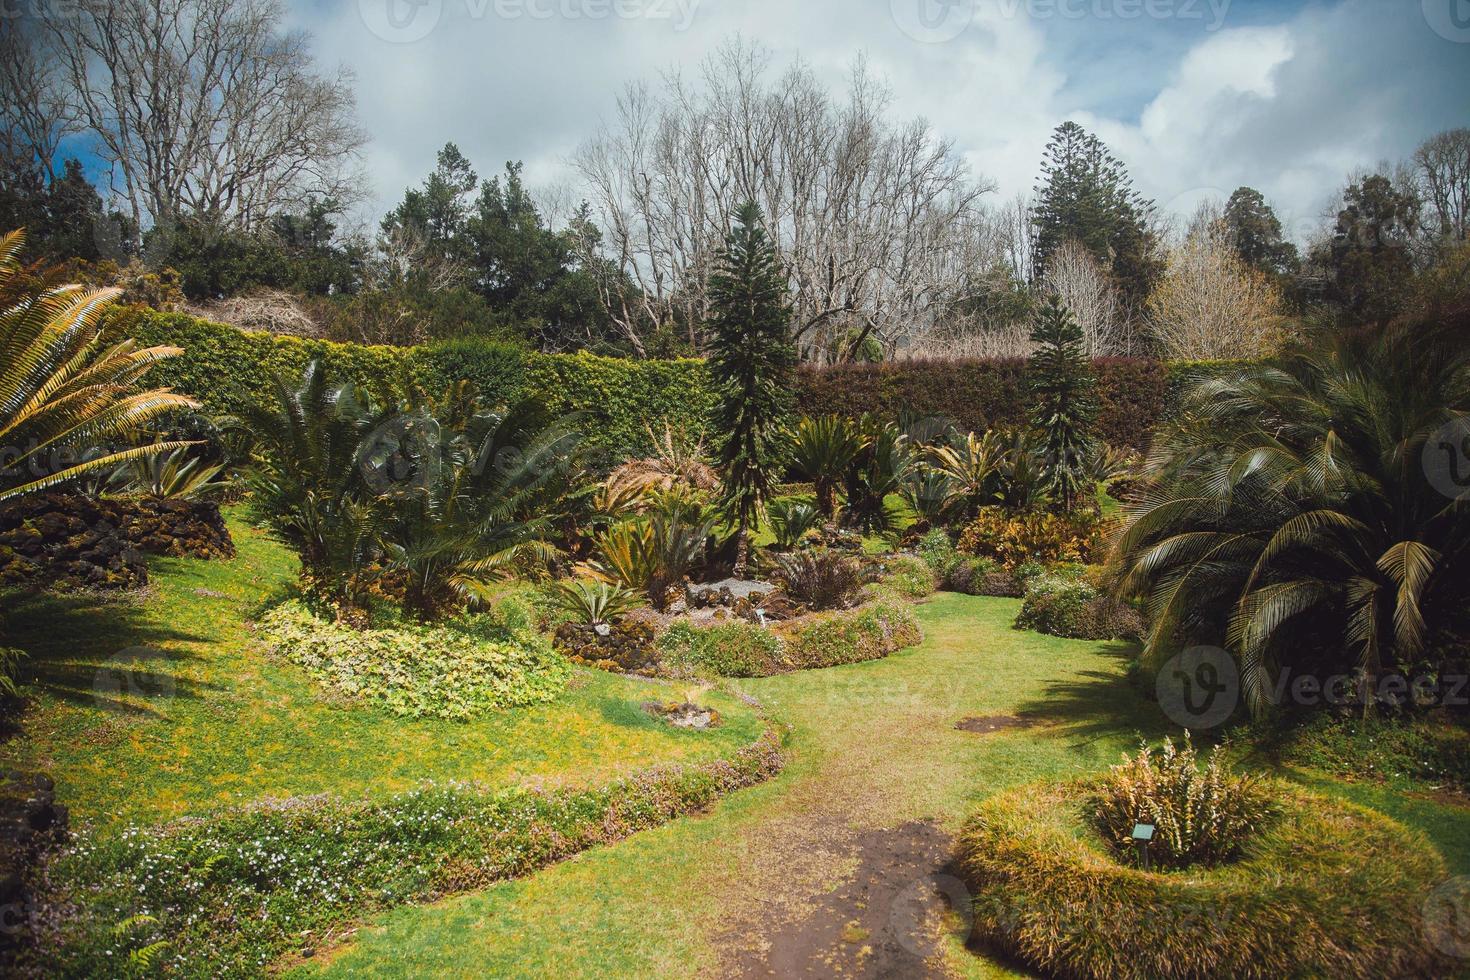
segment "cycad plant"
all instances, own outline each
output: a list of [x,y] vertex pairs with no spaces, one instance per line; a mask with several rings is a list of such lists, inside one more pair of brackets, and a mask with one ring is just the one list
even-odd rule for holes
[[895,527],[896,517],[887,498],[900,493],[918,461],[905,435],[893,424],[884,422],[872,415],[866,414],[857,422],[864,441],[863,448],[849,467],[845,478],[847,505],[844,522],[867,533],[891,533]]
[[583,625],[594,626],[612,623],[627,613],[641,606],[643,602],[636,593],[619,584],[585,579],[575,579],[557,583],[551,590],[551,598],[555,607],[569,615],[572,621]]
[[218,486],[213,481],[224,469],[223,464],[205,465],[200,457],[188,455],[184,450],[175,449],[134,459],[121,465],[114,475],[116,481],[132,492],[152,500],[186,500],[195,498]]
[[188,445],[180,441],[117,449],[166,413],[199,407],[194,401],[164,389],[138,390],[138,383],[156,363],[181,353],[180,348],[164,346],[140,348],[130,339],[104,346],[100,322],[108,305],[119,293],[114,289],[89,290],[76,286],[30,288],[23,283],[18,257],[24,241],[21,231],[0,237],[0,374],[0,445],[9,446],[0,469],[0,500],[35,492],[90,473],[107,472],[128,461]]
[[950,489],[950,495],[945,504],[945,511],[955,519],[968,519],[981,507],[995,502],[1000,497],[1006,448],[1002,434],[995,430],[991,430],[979,437],[973,432],[953,433],[947,442],[930,450],[929,465],[944,477]]
[[836,513],[836,488],[865,446],[863,434],[851,420],[835,415],[801,419],[792,431],[792,464],[801,475],[813,481],[818,509],[823,517],[830,520]]
[[[1195,386],[1174,429],[1160,435],[1148,466],[1157,482],[1129,513],[1114,553],[1127,590],[1147,596],[1152,625],[1146,652],[1157,659],[1178,643],[1225,644],[1240,660],[1244,692],[1257,715],[1268,710],[1280,671],[1358,672],[1368,692],[1384,672],[1411,672],[1470,623],[1470,504],[1433,479],[1437,452],[1464,453],[1467,448],[1443,437],[1470,414],[1470,349],[1465,316],[1451,322],[1397,326],[1365,334],[1319,332],[1271,365],[1253,366]],[[1373,706],[1371,692],[1362,700],[1365,712]]]
[[767,509],[768,522],[774,537],[776,547],[782,550],[790,550],[799,546],[821,521],[821,515],[815,506],[805,501],[785,498],[773,501]]

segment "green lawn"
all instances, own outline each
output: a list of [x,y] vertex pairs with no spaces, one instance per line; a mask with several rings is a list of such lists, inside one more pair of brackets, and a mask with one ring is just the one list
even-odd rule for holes
[[148,593],[128,598],[41,597],[10,603],[10,642],[30,652],[25,669],[35,703],[23,720],[23,733],[0,746],[0,764],[52,773],[77,825],[107,826],[122,822],[149,822],[268,797],[328,792],[345,796],[399,792],[428,779],[588,786],[659,762],[702,761],[726,755],[757,738],[762,724],[746,706],[715,691],[703,696],[723,712],[728,724],[706,734],[675,730],[640,711],[641,701],[669,697],[669,688],[579,669],[568,692],[552,704],[491,714],[468,723],[400,720],[370,707],[334,703],[296,667],[275,660],[252,636],[249,619],[295,580],[294,558],[233,515],[230,526],[240,555],[233,561],[156,560]]
[[[400,909],[373,920],[349,947],[303,969],[340,976],[535,976],[553,974],[667,976],[721,972],[720,956],[743,946],[768,912],[792,909],[845,877],[853,862],[842,846],[851,830],[932,818],[953,833],[977,800],[1019,783],[1101,770],[1138,742],[1170,732],[1162,716],[1124,680],[1123,667],[1133,651],[1126,645],[1063,640],[1010,629],[1018,601],[942,594],[919,609],[928,636],[921,646],[877,662],[742,682],[791,728],[792,763],[777,780],[733,795],[707,817],[683,820],[537,874],[430,907]],[[1421,800],[1405,800],[1377,787],[1348,786],[1300,774],[1321,788],[1383,809],[1429,833],[1458,872],[1470,871],[1470,812]],[[1046,719],[1040,727],[981,736],[955,730],[954,723],[968,716],[1016,713]],[[968,976],[1011,976],[1009,969],[973,955],[951,937],[947,952],[952,971]]]

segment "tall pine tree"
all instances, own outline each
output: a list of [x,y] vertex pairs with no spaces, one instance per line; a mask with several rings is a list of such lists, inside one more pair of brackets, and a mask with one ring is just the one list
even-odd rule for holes
[[1110,274],[1129,306],[1140,307],[1162,269],[1155,235],[1149,225],[1154,203],[1135,193],[1126,170],[1101,141],[1070,120],[1058,126],[1046,148],[1031,218],[1035,231],[1033,254],[1033,277],[1042,277],[1053,253],[1069,240],[1081,243]]
[[709,286],[712,341],[707,364],[721,395],[715,418],[720,438],[720,459],[725,471],[725,503],[739,534],[736,563],[737,573],[743,573],[749,530],[771,492],[776,478],[780,433],[791,406],[797,355],[789,333],[788,285],[773,244],[764,227],[759,207],[749,202],[737,210],[735,227],[729,234]]
[[1041,312],[1030,338],[1038,344],[1029,364],[1030,385],[1034,398],[1033,423],[1041,434],[1047,487],[1054,503],[1067,513],[1075,510],[1092,495],[1086,467],[1091,441],[1089,433],[1097,412],[1095,378],[1083,352],[1081,328],[1056,296],[1051,296]]

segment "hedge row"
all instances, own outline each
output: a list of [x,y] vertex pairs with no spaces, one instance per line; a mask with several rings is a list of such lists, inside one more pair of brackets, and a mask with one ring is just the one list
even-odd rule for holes
[[653,768],[598,788],[485,790],[472,784],[435,785],[378,800],[345,800],[323,795],[263,802],[213,818],[182,820],[156,828],[137,828],[99,840],[84,840],[59,855],[50,869],[36,947],[23,972],[46,976],[264,976],[283,958],[340,932],[340,925],[377,911],[427,901],[520,877],[594,846],[605,845],[711,806],[719,797],[770,778],[783,766],[782,735],[769,725],[761,736],[726,759]]
[[[649,450],[648,429],[670,421],[698,433],[706,431],[715,396],[702,360],[641,361],[576,354],[545,354],[503,342],[469,339],[413,348],[352,345],[243,331],[180,314],[133,310],[120,323],[121,329],[146,344],[170,343],[184,348],[185,355],[158,367],[152,379],[203,399],[210,411],[227,413],[268,396],[268,374],[295,375],[313,356],[322,358],[335,375],[372,387],[413,382],[434,392],[454,380],[471,380],[489,400],[511,401],[531,394],[545,399],[557,410],[587,413],[590,442],[617,460]],[[895,422],[902,416],[947,418],[975,431],[1025,423],[1030,403],[1024,359],[918,361],[800,368],[796,405],[803,414],[875,415]],[[1110,444],[1143,448],[1153,427],[1174,405],[1189,378],[1229,363],[1170,363],[1137,357],[1095,360],[1100,406],[1097,434]]]

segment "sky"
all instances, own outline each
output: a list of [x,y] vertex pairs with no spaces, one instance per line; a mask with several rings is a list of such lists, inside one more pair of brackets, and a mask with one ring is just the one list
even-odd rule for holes
[[768,48],[777,69],[799,57],[837,90],[859,54],[892,90],[894,119],[922,116],[962,155],[974,175],[996,183],[995,202],[1032,188],[1050,130],[1071,118],[1101,137],[1130,170],[1137,188],[1168,214],[1187,216],[1202,199],[1224,199],[1237,185],[1255,186],[1274,204],[1290,236],[1302,242],[1316,229],[1348,174],[1408,157],[1421,140],[1443,129],[1470,125],[1470,0],[1343,0],[1335,2],[1244,0],[288,0],[290,26],[308,30],[323,66],[344,65],[355,73],[360,120],[372,137],[363,161],[371,184],[367,213],[379,215],[428,174],[440,146],[453,140],[485,176],[518,159],[531,186],[577,185],[568,158],[612,113],[618,92],[631,81],[655,82],[669,69],[692,75],[710,52],[735,34]]

